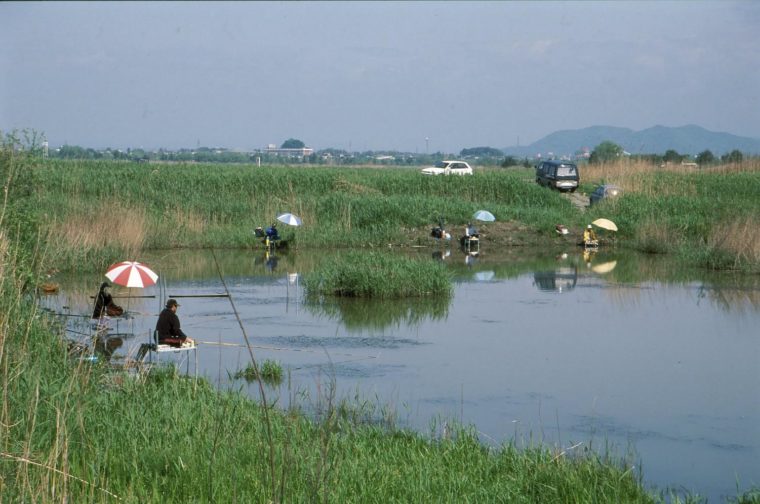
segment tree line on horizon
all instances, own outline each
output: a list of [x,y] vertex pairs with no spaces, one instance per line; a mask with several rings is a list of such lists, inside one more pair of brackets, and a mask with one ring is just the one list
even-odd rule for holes
[[[678,164],[689,160],[695,162],[699,165],[707,165],[714,164],[718,162],[727,163],[740,163],[744,158],[743,153],[737,149],[723,155],[724,156],[717,157],[708,149],[702,151],[694,157],[688,154],[679,154],[676,150],[668,149],[663,155],[653,154],[643,154],[631,156],[636,159],[646,160],[656,163],[665,163]],[[604,141],[595,147],[591,153],[589,159],[589,163],[596,164],[610,162],[628,155],[620,145],[610,141]]]
[[[148,150],[140,148],[123,150],[108,148],[101,150],[74,145],[65,145],[49,151],[44,135],[33,130],[26,129],[1,135],[11,144],[22,150],[30,151],[34,154],[57,159],[88,159],[121,160],[139,162],[159,161],[213,163],[255,163],[347,165],[355,164],[402,165],[414,166],[434,163],[445,158],[458,157],[469,160],[476,160],[481,166],[531,167],[537,159],[504,154],[502,150],[486,146],[462,149],[458,154],[438,152],[426,154],[387,150],[378,151],[350,152],[343,149],[331,148],[321,149],[307,156],[282,156],[259,151],[243,152],[220,147],[200,147],[193,149],[170,150],[166,149]],[[624,157],[659,164],[677,164],[688,161],[703,166],[720,163],[739,163],[747,157],[737,148],[718,157],[707,148],[693,157],[689,154],[680,154],[671,148],[662,154],[642,154],[630,155],[619,145],[611,141],[603,141],[592,150],[588,158],[576,156],[575,160],[592,164],[611,162]],[[281,144],[281,149],[300,149],[307,145],[297,138],[290,138]]]

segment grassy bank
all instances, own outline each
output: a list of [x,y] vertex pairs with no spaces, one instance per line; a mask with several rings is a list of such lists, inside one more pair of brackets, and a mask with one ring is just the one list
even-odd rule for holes
[[498,246],[509,246],[513,235],[533,243],[553,240],[555,224],[562,223],[575,231],[597,217],[611,218],[621,228],[615,235],[617,245],[655,253],[674,253],[691,263],[710,268],[760,272],[760,195],[760,162],[753,160],[740,164],[701,170],[675,168],[665,169],[637,162],[583,167],[581,191],[590,192],[597,183],[612,182],[624,187],[624,197],[582,211],[557,193],[533,184],[530,169],[481,169],[472,177],[427,177],[410,168],[255,167],[250,165],[142,164],[111,161],[34,160],[22,174],[28,196],[24,204],[32,228],[47,235],[47,261],[61,268],[86,265],[98,268],[143,249],[190,247],[240,248],[261,246],[252,234],[253,227],[273,224],[276,215],[287,210],[302,217],[304,225],[296,229],[280,224],[281,235],[294,247],[343,248],[430,245],[429,228],[443,215],[455,238],[476,209],[489,209],[499,220],[487,239]]
[[303,218],[303,227],[293,228],[280,224],[281,235],[295,247],[383,247],[393,244],[430,243],[428,231],[440,215],[453,225],[464,225],[476,209],[488,208],[502,221],[529,222],[537,228],[549,228],[573,211],[569,202],[526,182],[524,172],[492,171],[480,173],[475,177],[423,177],[415,170],[403,168],[372,169],[187,165],[156,165],[110,162],[50,161],[37,163],[31,170],[34,176],[33,191],[26,208],[43,230],[50,233],[50,261],[61,265],[104,264],[142,248],[201,247],[233,248],[261,246],[252,236],[253,227],[270,225],[278,213],[289,211]]
[[596,183],[613,183],[623,188],[625,196],[589,210],[592,217],[605,216],[614,220],[621,229],[620,235],[631,248],[653,253],[676,253],[687,262],[712,269],[727,269],[760,272],[760,193],[760,160],[753,159],[739,164],[724,165],[700,170],[675,166],[662,168],[643,162],[620,162],[607,165],[589,166],[584,169],[585,190],[591,190]]

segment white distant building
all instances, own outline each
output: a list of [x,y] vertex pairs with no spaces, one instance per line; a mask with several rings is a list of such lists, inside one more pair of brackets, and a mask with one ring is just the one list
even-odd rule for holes
[[269,144],[264,150],[263,152],[270,155],[288,157],[292,158],[299,157],[303,158],[311,155],[314,153],[314,149],[306,147],[300,148],[279,148],[274,144]]

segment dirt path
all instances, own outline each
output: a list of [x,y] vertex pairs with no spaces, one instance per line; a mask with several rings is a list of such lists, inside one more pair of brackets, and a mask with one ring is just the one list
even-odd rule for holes
[[576,192],[566,192],[561,195],[571,201],[574,205],[582,211],[585,211],[589,204],[589,197],[584,194]]

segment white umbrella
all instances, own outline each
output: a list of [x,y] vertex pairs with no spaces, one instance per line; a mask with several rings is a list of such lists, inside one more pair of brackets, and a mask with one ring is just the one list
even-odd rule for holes
[[284,213],[278,216],[277,215],[277,220],[288,225],[295,226],[300,226],[302,223],[301,219],[295,215],[290,213]]
[[592,224],[600,228],[605,229],[611,231],[617,231],[618,229],[614,222],[610,220],[604,218],[600,218],[592,222]]
[[479,210],[473,214],[473,219],[488,222],[492,222],[496,220],[493,214],[490,212],[486,210]]

